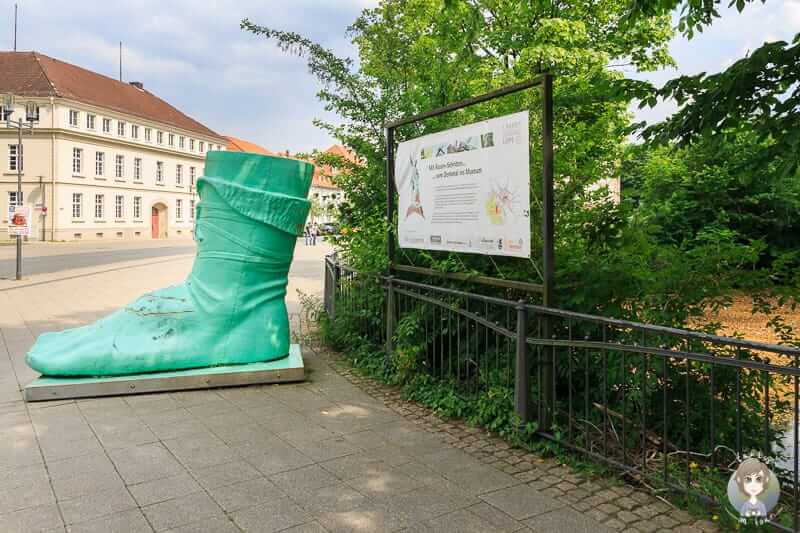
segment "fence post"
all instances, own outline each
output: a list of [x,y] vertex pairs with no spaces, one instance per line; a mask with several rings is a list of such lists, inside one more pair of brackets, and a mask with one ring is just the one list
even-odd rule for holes
[[395,307],[395,297],[393,285],[393,281],[394,277],[390,275],[386,277],[387,287],[387,294],[386,303],[387,307],[386,312],[386,365],[387,367],[393,355],[394,347],[394,334],[396,317],[395,316],[396,311]]
[[332,287],[331,291],[330,312],[330,316],[331,320],[335,320],[336,316],[336,303],[339,286],[339,281],[340,273],[338,261],[335,258],[332,262],[333,266],[332,271]]
[[[539,428],[544,431],[549,431],[555,416],[555,394],[554,381],[555,359],[556,352],[554,346],[544,346],[540,352],[540,356],[536,361],[542,368],[539,386],[542,392],[542,405],[537,406]],[[542,322],[542,339],[548,341],[553,340],[553,330],[552,317],[548,315],[544,315]]]
[[528,361],[527,328],[527,308],[524,301],[520,300],[517,305],[516,350],[515,381],[515,406],[517,414],[520,418],[523,425],[530,421],[530,375]]
[[331,308],[330,303],[331,299],[332,271],[332,263],[326,255],[324,263],[324,282],[323,293],[324,299],[323,303],[325,312],[330,316]]

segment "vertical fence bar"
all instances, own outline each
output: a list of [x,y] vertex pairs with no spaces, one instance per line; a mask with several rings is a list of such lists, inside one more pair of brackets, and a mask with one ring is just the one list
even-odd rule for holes
[[[585,427],[584,434],[584,448],[590,451],[591,447],[590,433],[592,426],[590,423],[589,411],[590,397],[589,373],[590,361],[590,351],[588,348],[584,348],[584,423]],[[584,341],[590,341],[590,335],[588,334],[584,336]]]
[[715,403],[714,399],[715,393],[715,366],[712,362],[710,365],[710,437],[710,448],[712,467],[716,467],[716,451],[715,422]]
[[574,349],[572,345],[573,337],[573,323],[572,319],[568,319],[568,339],[571,343],[567,352],[568,358],[568,437],[570,444],[573,444],[573,420],[574,416],[573,405],[573,365]]
[[444,377],[444,332],[446,331],[450,332],[443,326],[444,318],[443,314],[445,313],[447,309],[444,305],[439,308],[439,320],[438,324],[439,328],[439,360],[440,380]]
[[668,401],[667,386],[667,380],[668,376],[667,367],[667,357],[662,355],[662,445],[663,467],[663,479],[665,483],[668,481],[668,462],[667,447],[668,429],[667,406]]
[[[642,436],[641,440],[642,444],[642,475],[646,480],[647,474],[647,414],[649,402],[647,382],[648,378],[649,357],[646,352],[642,352],[643,359],[642,363],[643,367],[642,371],[641,388],[641,428]],[[641,345],[643,349],[647,347],[647,338],[646,333],[643,329]]]
[[[483,354],[484,366],[484,373],[481,381],[486,385],[488,390],[489,382],[488,376],[490,364],[488,355],[489,351],[489,333],[490,329],[484,326],[484,350]],[[484,302],[484,319],[489,321],[489,309],[488,302]]]
[[452,367],[453,355],[453,340],[452,317],[453,313],[452,309],[448,311],[447,320],[448,342],[448,377],[452,380],[453,372]]
[[[542,352],[543,348],[541,344],[537,343],[535,350],[536,350],[535,364],[536,364],[536,388],[537,392],[536,405],[536,413],[537,421],[541,430],[547,431],[548,427],[545,423],[543,411],[543,401],[542,397],[543,393],[543,389],[542,385],[543,379],[543,375]],[[542,318],[541,313],[537,313],[537,329],[536,336],[537,340],[542,340]]]
[[520,300],[517,305],[516,351],[516,363],[515,367],[516,371],[515,382],[515,404],[517,413],[523,425],[530,421],[529,403],[530,405],[530,391],[527,336],[527,308],[524,302]]
[[[741,411],[742,407],[741,402],[741,374],[742,370],[741,367],[737,367],[736,370],[736,441],[736,450],[737,458],[741,457],[742,450],[741,439]],[[736,358],[737,360],[741,359],[740,355],[741,355],[739,347],[736,350]]]
[[763,453],[766,457],[770,455],[771,449],[769,436],[770,418],[770,408],[769,401],[770,395],[769,391],[770,379],[769,372],[762,371],[764,392],[764,428],[763,426],[764,436]]
[[[604,457],[608,457],[608,424],[609,420],[608,411],[608,382],[607,351],[604,347],[601,352],[603,373],[602,387],[602,400],[603,432],[603,453]],[[602,326],[602,341],[604,345],[607,341],[607,326],[604,322]]]
[[[686,496],[688,504],[689,491],[691,484],[691,457],[690,452],[691,448],[690,443],[690,411],[689,407],[690,397],[690,381],[691,361],[687,356],[685,366],[685,390],[684,409],[685,423],[684,430],[685,436],[684,438],[686,454],[685,466]],[[689,341],[685,341],[685,348],[686,352],[690,351]]]
[[627,394],[628,380],[626,360],[626,352],[622,351],[621,355],[622,361],[622,382],[620,386],[620,390],[622,397],[622,409],[621,430],[621,435],[623,458],[623,464],[628,465],[627,454],[626,423],[627,417]]
[[[510,339],[506,336],[506,344],[505,348],[508,359],[508,363],[506,365],[506,385],[510,386],[512,377],[511,374],[512,365],[510,363],[510,356],[511,352],[510,343]],[[505,328],[507,331],[511,331],[511,310],[510,306],[506,306],[506,313]]]
[[330,315],[332,320],[336,319],[337,300],[340,290],[340,285],[341,281],[340,274],[340,270],[338,260],[334,260],[333,269],[333,290],[331,302],[331,306]]
[[394,277],[390,275],[386,279],[387,294],[386,311],[386,358],[385,362],[386,368],[388,368],[393,356],[394,346],[394,335],[396,314],[395,303]]
[[[800,422],[798,419],[800,403],[799,392],[800,394],[800,381],[796,374],[793,379],[794,385],[794,397],[793,438],[794,450],[793,465],[794,469],[793,476],[793,507],[794,513],[793,526],[796,531],[800,530],[800,489],[798,475],[798,468],[800,465],[800,451],[799,447],[800,443],[800,436],[798,433]],[[796,370],[800,365],[800,358],[795,356],[794,364]]]
[[326,313],[330,316],[331,306],[330,308],[331,273],[331,268],[330,258],[326,256],[324,262],[324,277],[323,298],[324,309]]

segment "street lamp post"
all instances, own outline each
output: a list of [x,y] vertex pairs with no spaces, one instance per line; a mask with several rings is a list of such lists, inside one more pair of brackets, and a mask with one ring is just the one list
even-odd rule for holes
[[[12,120],[14,100],[13,94],[6,94],[3,99],[4,102],[3,111],[5,121],[7,128],[16,128],[18,137],[16,166],[17,174],[17,191],[15,204],[18,206],[23,206],[22,197],[22,169],[23,159],[22,132],[25,127],[33,135],[33,127],[34,117],[31,109],[26,107],[26,120],[24,123],[22,119],[16,120]],[[22,276],[22,235],[16,234],[16,280],[21,280]]]

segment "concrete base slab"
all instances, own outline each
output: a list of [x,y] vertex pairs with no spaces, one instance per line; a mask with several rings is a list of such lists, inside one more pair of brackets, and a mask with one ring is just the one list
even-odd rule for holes
[[282,359],[268,362],[204,368],[179,371],[153,373],[113,377],[89,378],[54,377],[43,376],[35,380],[25,387],[24,392],[25,400],[29,402],[150,393],[247,385],[303,381],[305,377],[304,366],[300,346],[294,343],[290,348],[289,356]]

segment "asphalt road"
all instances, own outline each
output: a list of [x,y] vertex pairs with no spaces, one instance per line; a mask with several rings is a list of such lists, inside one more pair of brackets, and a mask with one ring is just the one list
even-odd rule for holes
[[[169,240],[165,241],[131,241],[99,242],[95,241],[62,243],[31,243],[23,245],[23,276],[27,279],[35,278],[37,275],[52,274],[75,269],[101,267],[112,267],[118,263],[151,259],[155,261],[164,257],[184,256],[190,260],[195,254],[195,243],[190,240]],[[323,271],[323,256],[331,250],[324,241],[318,242],[318,246],[311,247],[303,245],[303,240],[299,238],[290,276],[315,282],[321,280]],[[16,250],[14,245],[0,246],[0,279],[14,279],[16,270]]]
[[[43,274],[49,274],[67,270],[115,264],[121,262],[170,256],[195,254],[195,247],[193,241],[166,241],[165,244],[153,245],[149,243],[145,245],[137,243],[92,244],[76,243],[31,244],[23,246],[23,275],[27,277]],[[15,246],[3,246],[0,252],[0,278],[8,279],[15,277],[16,267]]]

